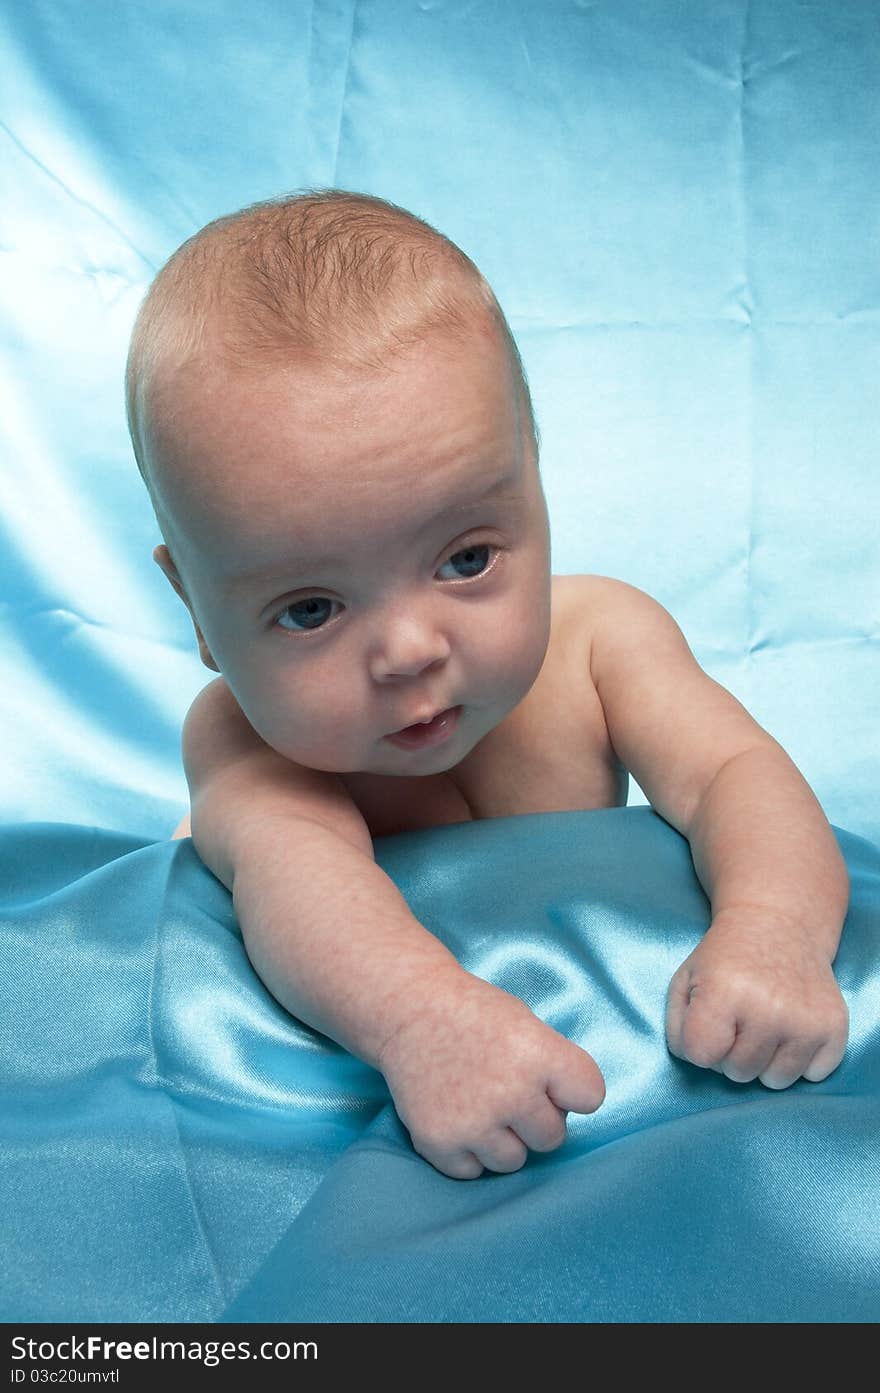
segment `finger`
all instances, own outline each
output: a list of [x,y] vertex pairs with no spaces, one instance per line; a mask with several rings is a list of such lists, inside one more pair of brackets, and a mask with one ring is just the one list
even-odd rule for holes
[[836,1069],[842,1060],[847,1047],[849,1028],[849,1011],[843,997],[838,995],[836,1009],[829,1022],[830,1028],[826,1028],[826,1038],[819,1046],[804,1072],[804,1077],[810,1081],[817,1082],[823,1079]]
[[508,1126],[495,1131],[487,1141],[477,1147],[478,1158],[487,1169],[495,1172],[508,1173],[519,1170],[524,1164],[528,1155],[527,1147],[519,1136]]
[[566,1140],[567,1132],[565,1115],[551,1100],[545,1093],[530,1110],[521,1109],[511,1121],[512,1128],[522,1141],[531,1151],[546,1152],[554,1150]]
[[738,1030],[733,1044],[727,1054],[720,1060],[718,1068],[723,1075],[733,1082],[740,1083],[750,1082],[762,1076],[777,1055],[780,1047],[780,1040],[776,1033],[769,1034],[747,1029]]
[[803,1077],[809,1081],[818,1082],[824,1079],[838,1067],[844,1056],[847,1042],[845,1035],[842,1040],[838,1037],[827,1041],[818,1048],[809,1063],[803,1071]]
[[817,1039],[800,1037],[782,1042],[760,1075],[760,1080],[766,1087],[778,1090],[787,1088],[803,1075],[817,1051]]
[[465,1149],[445,1150],[430,1146],[414,1146],[414,1149],[437,1170],[451,1178],[460,1179],[474,1179],[482,1174],[484,1167],[474,1152]]
[[737,1022],[735,1016],[719,1010],[700,995],[698,988],[691,988],[689,1002],[682,1021],[679,1057],[701,1067],[720,1066],[735,1044],[737,1033]]
[[577,1045],[560,1037],[561,1043],[566,1047],[559,1052],[558,1060],[547,1074],[545,1081],[545,1088],[553,1104],[564,1113],[568,1111],[585,1114],[594,1112],[603,1102],[605,1095],[605,1084],[601,1072],[591,1056]]
[[690,972],[683,964],[673,976],[668,987],[666,1014],[666,1035],[668,1047],[673,1054],[679,1058],[683,1057],[681,1039],[684,1016],[688,1006],[690,990]]

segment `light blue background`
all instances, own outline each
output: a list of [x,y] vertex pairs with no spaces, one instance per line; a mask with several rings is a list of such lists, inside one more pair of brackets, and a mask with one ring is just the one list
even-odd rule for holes
[[69,821],[155,839],[168,835],[186,805],[178,732],[189,702],[210,675],[199,663],[188,617],[150,558],[159,535],[127,441],[121,383],[130,327],[151,277],[177,245],[208,220],[252,201],[309,186],[340,186],[387,196],[439,226],[478,262],[504,305],[527,367],[543,439],[542,468],[551,514],[555,571],[614,574],[648,591],[673,612],[703,667],[737,696],[794,757],[835,824],[879,842],[880,482],[877,460],[880,11],[866,0],[484,0],[220,0],[6,0],[0,9],[0,490],[0,633],[3,820]]

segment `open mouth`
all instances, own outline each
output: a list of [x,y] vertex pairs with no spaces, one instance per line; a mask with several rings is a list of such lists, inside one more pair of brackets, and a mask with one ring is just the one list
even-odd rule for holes
[[438,745],[449,738],[457,726],[462,710],[460,705],[440,712],[428,722],[411,725],[384,738],[401,748],[411,750]]

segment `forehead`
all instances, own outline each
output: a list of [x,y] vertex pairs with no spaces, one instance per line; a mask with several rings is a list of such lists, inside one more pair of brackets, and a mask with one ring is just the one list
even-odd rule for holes
[[246,568],[283,538],[289,550],[338,550],[340,538],[389,519],[425,518],[483,493],[503,474],[514,474],[523,449],[514,380],[509,359],[494,334],[476,334],[467,343],[429,341],[410,351],[381,373],[334,373],[301,364],[245,373],[192,368],[178,377],[150,419],[150,447],[156,468],[158,491],[183,542],[209,563]]

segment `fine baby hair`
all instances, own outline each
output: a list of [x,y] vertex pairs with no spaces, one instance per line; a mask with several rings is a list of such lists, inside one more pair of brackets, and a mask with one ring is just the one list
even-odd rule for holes
[[342,372],[382,372],[398,355],[433,332],[464,341],[476,319],[490,313],[508,352],[519,398],[536,445],[538,438],[526,375],[508,323],[487,281],[464,251],[430,224],[395,204],[372,195],[325,188],[263,200],[213,220],[179,246],[158,272],[143,299],[133,328],[125,371],[126,416],[136,460],[155,506],[158,502],[143,430],[155,390],[183,366],[203,356],[231,368],[253,371],[299,360]]

